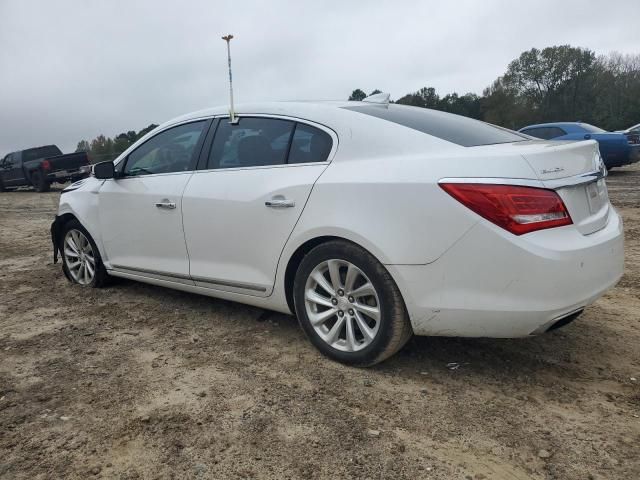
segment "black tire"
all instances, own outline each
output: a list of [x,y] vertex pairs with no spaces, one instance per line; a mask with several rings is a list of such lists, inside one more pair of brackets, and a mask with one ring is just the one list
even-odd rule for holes
[[31,180],[34,187],[38,192],[48,192],[50,189],[50,183],[45,176],[41,171],[37,170],[37,171],[33,172],[31,176]]
[[[315,347],[327,357],[345,364],[361,367],[371,366],[390,357],[403,347],[413,334],[404,302],[400,292],[392,277],[383,265],[368,252],[353,243],[341,240],[334,240],[322,244],[311,250],[302,260],[296,273],[293,289],[296,314],[303,330]],[[378,294],[380,315],[378,330],[370,344],[360,350],[347,352],[333,347],[323,340],[310,322],[305,304],[305,292],[307,280],[316,267],[327,261],[334,259],[350,262],[366,275]]]
[[[93,239],[87,230],[75,219],[70,219],[64,226],[61,231],[58,241],[61,248],[62,265],[63,271],[68,280],[73,283],[83,287],[100,288],[108,284],[110,278],[102,262],[100,253]],[[67,257],[64,252],[64,240],[68,232],[73,229],[78,230],[83,233],[88,240],[91,246],[95,260],[95,273],[91,282],[86,284],[81,284],[74,279],[70,272],[67,262]]]

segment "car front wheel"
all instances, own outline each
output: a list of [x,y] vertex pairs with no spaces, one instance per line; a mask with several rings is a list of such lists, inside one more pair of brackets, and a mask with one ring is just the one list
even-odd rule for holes
[[303,329],[313,344],[325,355],[340,362],[356,366],[369,366],[381,362],[401,349],[411,336],[412,332],[405,306],[397,286],[384,266],[365,250],[347,241],[336,240],[319,245],[310,251],[303,259],[297,271],[294,283],[294,302],[297,315]]
[[65,225],[62,236],[62,249],[63,269],[68,279],[74,283],[88,287],[100,287],[104,285],[108,277],[106,270],[101,260],[100,254],[93,240],[87,231],[81,225],[77,220],[71,220]]

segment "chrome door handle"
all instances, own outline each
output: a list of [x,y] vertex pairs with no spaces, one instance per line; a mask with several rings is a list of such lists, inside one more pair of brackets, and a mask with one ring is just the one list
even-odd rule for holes
[[295,206],[295,202],[291,200],[283,199],[271,199],[273,200],[266,201],[265,204],[267,207],[276,208],[288,208],[293,207]]
[[172,202],[165,201],[156,203],[155,202],[155,206],[158,208],[167,209],[175,209],[176,207],[176,203]]

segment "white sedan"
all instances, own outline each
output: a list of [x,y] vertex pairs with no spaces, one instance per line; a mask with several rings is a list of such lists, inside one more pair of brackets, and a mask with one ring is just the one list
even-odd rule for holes
[[64,189],[52,233],[56,254],[61,253],[65,275],[76,284],[97,288],[114,276],[236,301],[297,316],[308,338],[324,354],[341,362],[364,367],[382,361],[398,351],[412,335],[492,337],[528,337],[566,325],[620,279],[623,271],[623,223],[609,201],[596,141],[546,142],[475,120],[436,111],[381,102],[359,102],[287,102],[239,106],[234,124],[225,107],[196,112],[167,122],[138,141],[114,161],[95,164],[92,176]]

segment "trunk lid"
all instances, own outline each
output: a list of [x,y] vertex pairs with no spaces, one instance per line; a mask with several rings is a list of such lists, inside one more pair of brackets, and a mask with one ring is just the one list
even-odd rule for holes
[[524,149],[522,155],[536,173],[538,177],[547,187],[555,189],[564,202],[578,231],[584,235],[593,233],[605,227],[608,220],[610,204],[604,176],[606,172],[601,161],[597,142],[591,140],[572,142],[535,142],[536,149]]
[[[513,143],[508,146],[512,154],[522,155],[536,173],[537,179],[544,181],[572,177],[592,172],[597,169],[596,164],[599,152],[597,142],[592,140],[578,141],[529,141]],[[495,145],[501,147],[507,145]]]
[[[519,157],[525,160],[531,170],[527,175],[512,177],[508,175],[511,179],[516,178],[539,180],[547,188],[556,190],[565,204],[574,224],[580,233],[587,235],[605,227],[608,220],[610,204],[605,182],[603,177],[606,173],[599,154],[598,144],[595,140],[572,141],[555,141],[533,140],[506,144],[502,144],[473,147],[479,155],[487,157],[500,156]],[[494,176],[487,167],[487,176]]]

